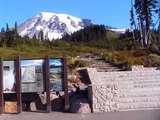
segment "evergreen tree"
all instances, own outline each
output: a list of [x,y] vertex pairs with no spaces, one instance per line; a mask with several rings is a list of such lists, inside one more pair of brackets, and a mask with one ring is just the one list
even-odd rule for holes
[[49,40],[48,33],[47,31],[45,35],[45,40]]
[[5,31],[4,27],[2,27],[1,32],[1,33],[5,33]]
[[143,48],[144,46],[144,42],[145,44],[144,40],[144,36],[143,32],[144,34],[143,29],[144,24],[143,19],[143,12],[142,14],[143,9],[142,11],[143,5],[143,0],[135,0],[135,4],[134,5],[137,16],[137,19],[139,24],[140,38],[140,43]]
[[151,35],[150,32],[150,26],[153,26],[154,25],[152,17],[153,16],[153,12],[156,13],[157,13],[158,6],[157,5],[158,1],[156,0],[144,0],[143,9],[144,16],[145,26],[146,24],[145,28],[145,32],[146,36],[145,34],[145,40],[147,43],[145,44],[150,44],[151,41],[150,40]]
[[6,25],[6,31],[7,33],[10,29],[9,28],[8,22]]
[[38,38],[40,41],[44,41],[44,34],[42,28],[38,34]]
[[17,22],[15,22],[14,30],[15,32],[15,36],[18,37],[18,31],[17,26]]
[[6,40],[5,31],[4,27],[3,29],[2,27],[0,34],[0,46],[1,48],[4,44]]
[[10,47],[14,46],[15,39],[14,34],[15,36],[15,31],[14,30],[10,30],[8,23],[6,25],[6,30],[5,34],[6,38],[6,43],[8,47]]
[[35,33],[32,38],[32,39],[36,40],[37,38]]
[[87,42],[100,40],[104,40],[108,37],[106,37],[107,33],[106,35],[107,32],[106,29],[104,25],[96,25],[87,27],[86,28],[73,33],[73,34],[70,35],[66,34],[65,37],[64,35],[62,39],[70,42],[75,42],[73,43],[78,42]]
[[7,41],[7,46],[9,47],[13,47],[15,43],[15,36],[14,38],[15,33],[13,29],[12,31],[10,31],[6,32],[6,41],[7,39],[6,43]]
[[160,43],[160,3],[159,1],[159,5],[158,18],[159,22],[158,29],[158,40]]
[[40,32],[41,37],[41,41],[44,41],[44,33],[42,29]]
[[136,11],[137,17],[139,24],[140,33],[141,39],[141,44],[142,46],[146,46],[150,44],[151,40],[151,30],[150,30],[154,23],[153,22],[153,14],[157,13],[158,11],[158,5],[157,7],[158,1],[156,0],[135,0],[135,2],[134,6]]
[[130,22],[131,28],[133,31],[133,36],[132,37],[134,41],[135,39],[135,34],[136,24],[134,16],[134,10],[133,1],[131,0],[131,5],[130,16],[131,14]]

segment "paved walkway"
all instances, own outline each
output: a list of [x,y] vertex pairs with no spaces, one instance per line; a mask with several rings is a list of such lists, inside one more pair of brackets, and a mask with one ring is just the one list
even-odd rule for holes
[[46,113],[40,113],[28,112],[24,112],[20,114],[4,114],[0,115],[0,120],[160,120],[160,110],[151,110],[147,111],[148,110],[144,111],[136,111],[124,112],[100,113],[84,114],[80,114],[62,113],[58,112]]

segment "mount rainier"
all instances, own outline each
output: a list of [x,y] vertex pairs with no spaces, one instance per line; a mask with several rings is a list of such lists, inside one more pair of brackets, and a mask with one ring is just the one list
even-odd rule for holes
[[[94,23],[89,19],[82,19],[66,14],[59,14],[47,12],[42,12],[32,17],[25,22],[19,25],[18,27],[18,31],[19,35],[23,36],[27,36],[31,38],[32,38],[35,34],[37,38],[39,36],[37,35],[41,32],[39,31],[43,31],[43,37],[44,37],[50,40],[55,39],[62,38],[63,35],[68,34],[72,34],[72,33],[84,28],[88,26],[94,25]],[[109,30],[110,30],[119,34],[123,34],[125,33],[127,29],[126,28],[122,29],[120,29],[114,28],[110,26],[106,26],[106,29]]]
[[58,14],[46,12],[42,12],[32,17],[25,22],[23,23],[18,26],[18,31],[19,35],[23,36],[27,36],[26,35],[31,38],[32,37],[35,35],[38,36],[39,33],[42,29],[44,37],[46,37],[47,36],[49,40],[60,38],[65,34],[70,34],[86,27],[94,24],[93,23],[91,20],[87,19],[81,19],[70,15],[64,14]]

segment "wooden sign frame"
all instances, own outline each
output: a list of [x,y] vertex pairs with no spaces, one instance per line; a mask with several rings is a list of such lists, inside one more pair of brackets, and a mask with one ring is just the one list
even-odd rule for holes
[[[21,59],[20,56],[17,56],[15,60],[15,69],[16,73],[15,75],[16,81],[15,85],[16,89],[15,93],[8,93],[11,94],[15,94],[17,103],[17,113],[21,113],[22,111],[22,101],[23,103],[22,95],[23,94],[23,97],[25,94],[23,93],[22,93],[21,82],[21,67],[20,63]],[[47,100],[46,107],[46,111],[47,113],[51,112],[51,103],[50,96],[51,92],[50,87],[50,69],[49,62],[50,56],[48,55],[46,55],[44,59],[44,92],[46,95],[46,102]],[[67,63],[66,56],[62,56],[64,57],[59,59],[63,59],[62,60],[63,64],[62,68],[63,70],[62,78],[64,94],[64,109],[66,112],[69,108],[69,101],[68,86],[67,69]],[[3,91],[3,59],[4,58],[0,57],[0,114],[3,114],[4,112],[4,95],[5,93]],[[33,94],[32,92],[31,94]]]

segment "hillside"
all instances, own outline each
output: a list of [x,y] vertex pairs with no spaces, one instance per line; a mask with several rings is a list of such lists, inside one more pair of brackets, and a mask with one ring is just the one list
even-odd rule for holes
[[133,65],[141,65],[143,64],[145,66],[159,66],[160,64],[160,56],[159,56],[155,54],[146,54],[138,56],[138,53],[141,53],[140,50],[134,51],[119,51],[95,48],[96,47],[91,47],[84,45],[74,45],[70,46],[70,44],[63,42],[56,43],[51,45],[35,44],[30,44],[26,45],[22,44],[14,47],[1,47],[0,50],[1,57],[2,55],[5,60],[15,59],[16,56],[21,56],[21,59],[41,58],[44,58],[47,54],[51,56],[49,57],[61,57],[65,54],[66,56],[67,54],[68,64],[73,64],[76,57],[79,56],[87,54],[91,54],[95,55],[102,56],[106,62],[110,62],[118,66]]

